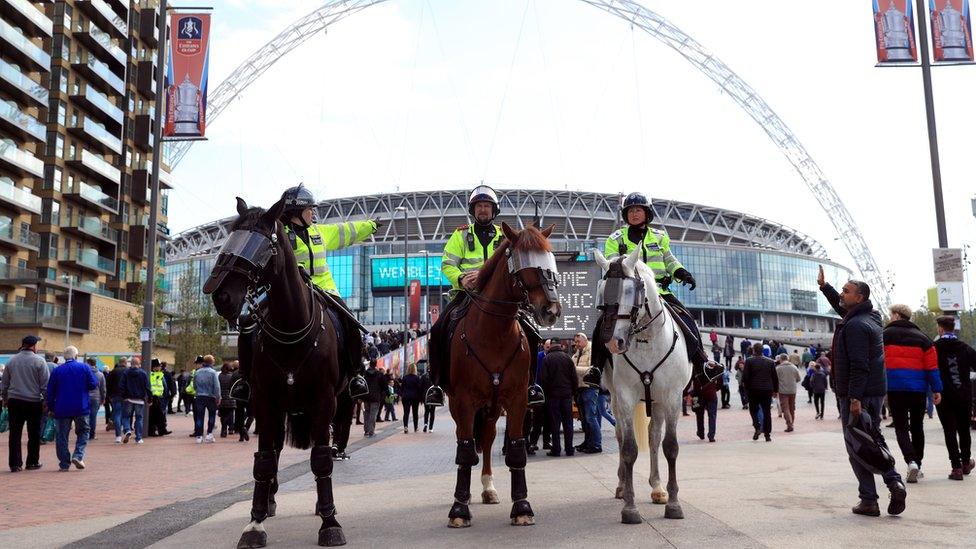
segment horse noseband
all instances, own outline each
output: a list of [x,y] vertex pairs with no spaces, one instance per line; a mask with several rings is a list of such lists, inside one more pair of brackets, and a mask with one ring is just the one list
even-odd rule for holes
[[[606,274],[603,278],[604,282],[603,303],[596,308],[602,311],[601,320],[601,331],[600,335],[605,344],[612,336],[614,325],[617,320],[624,319],[629,320],[632,324],[636,323],[639,312],[646,300],[646,289],[643,281],[639,275],[630,278],[623,273],[622,258],[611,263]],[[620,314],[619,309],[625,290],[623,282],[629,280],[634,282],[634,296],[630,306],[630,312],[626,314]]]
[[[520,290],[526,295],[531,290],[537,287],[542,288],[548,301],[553,302],[558,301],[558,270],[554,257],[551,252],[514,250],[508,247],[506,254],[509,273],[513,276]],[[523,272],[530,269],[537,270],[541,283],[537,286],[529,287],[525,282],[522,275]]]
[[228,274],[235,273],[242,275],[253,285],[257,285],[260,281],[263,272],[273,256],[278,254],[277,246],[278,236],[273,231],[269,236],[255,230],[235,230],[230,235],[220,251],[215,265],[208,280],[203,289],[204,293],[210,294],[216,291]]

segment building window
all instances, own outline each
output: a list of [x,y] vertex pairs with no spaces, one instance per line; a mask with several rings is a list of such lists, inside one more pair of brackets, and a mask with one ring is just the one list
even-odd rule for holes
[[67,104],[63,101],[59,101],[58,103],[57,120],[60,125],[66,126]]
[[64,141],[61,135],[57,134],[55,141],[55,155],[58,157],[63,157],[64,151]]

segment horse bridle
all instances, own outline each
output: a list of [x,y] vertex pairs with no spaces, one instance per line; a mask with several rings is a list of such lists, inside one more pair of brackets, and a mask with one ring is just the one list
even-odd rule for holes
[[[480,310],[485,313],[495,316],[510,317],[517,315],[518,309],[526,305],[529,297],[529,292],[537,288],[542,288],[548,301],[553,302],[558,301],[558,271],[554,257],[550,251],[530,251],[514,250],[509,246],[505,251],[508,272],[515,281],[515,285],[522,293],[522,299],[517,301],[488,298],[474,292],[468,292]],[[540,283],[533,286],[527,286],[522,274],[530,270],[538,271]],[[485,309],[479,302],[485,304],[513,306],[513,312],[509,314],[496,312]]]

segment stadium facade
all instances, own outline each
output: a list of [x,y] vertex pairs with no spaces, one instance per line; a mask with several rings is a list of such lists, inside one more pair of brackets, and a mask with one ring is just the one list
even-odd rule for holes
[[[721,208],[655,198],[653,225],[668,231],[674,253],[699,282],[695,292],[673,285],[674,292],[698,317],[701,326],[828,333],[837,319],[816,286],[817,267],[823,264],[828,282],[841,282],[853,276],[849,268],[829,260],[823,247],[809,236],[773,221]],[[342,296],[366,326],[399,326],[405,321],[405,282],[420,281],[422,312],[445,304],[449,285],[440,273],[441,251],[455,228],[468,222],[467,190],[369,195],[321,201],[317,207],[318,222],[335,223],[373,218],[382,221],[379,230],[368,243],[328,254],[328,261]],[[592,192],[514,189],[499,191],[502,212],[497,221],[523,228],[538,216],[543,226],[556,224],[551,239],[559,261],[564,315],[552,334],[588,331],[596,319],[594,301],[599,269],[593,260],[592,248],[602,248],[608,235],[622,225],[618,209],[622,195]],[[165,249],[171,303],[189,292],[196,294],[209,274],[234,218],[225,218],[177,234]],[[408,276],[404,277],[405,252]],[[182,289],[186,282],[195,287]]]

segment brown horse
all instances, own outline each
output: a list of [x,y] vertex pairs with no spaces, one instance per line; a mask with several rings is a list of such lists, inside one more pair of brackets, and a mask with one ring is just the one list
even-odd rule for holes
[[519,308],[528,307],[539,324],[548,327],[554,324],[561,312],[556,291],[556,265],[548,239],[552,226],[543,231],[531,226],[520,232],[503,223],[502,228],[507,239],[480,269],[475,290],[470,292],[472,303],[454,330],[451,345],[449,408],[456,425],[457,446],[456,463],[458,467],[455,500],[449,514],[449,526],[457,528],[470,526],[471,516],[469,508],[471,467],[478,464],[474,433],[476,412],[482,410],[486,419],[479,437],[484,461],[482,476],[484,503],[498,503],[498,497],[492,484],[491,449],[496,430],[496,423],[503,409],[507,412],[507,435],[510,441],[505,461],[512,475],[512,523],[516,525],[534,525],[534,515],[527,499],[525,468],[527,457],[523,420],[526,412],[530,369],[537,350],[531,348],[518,318]]

